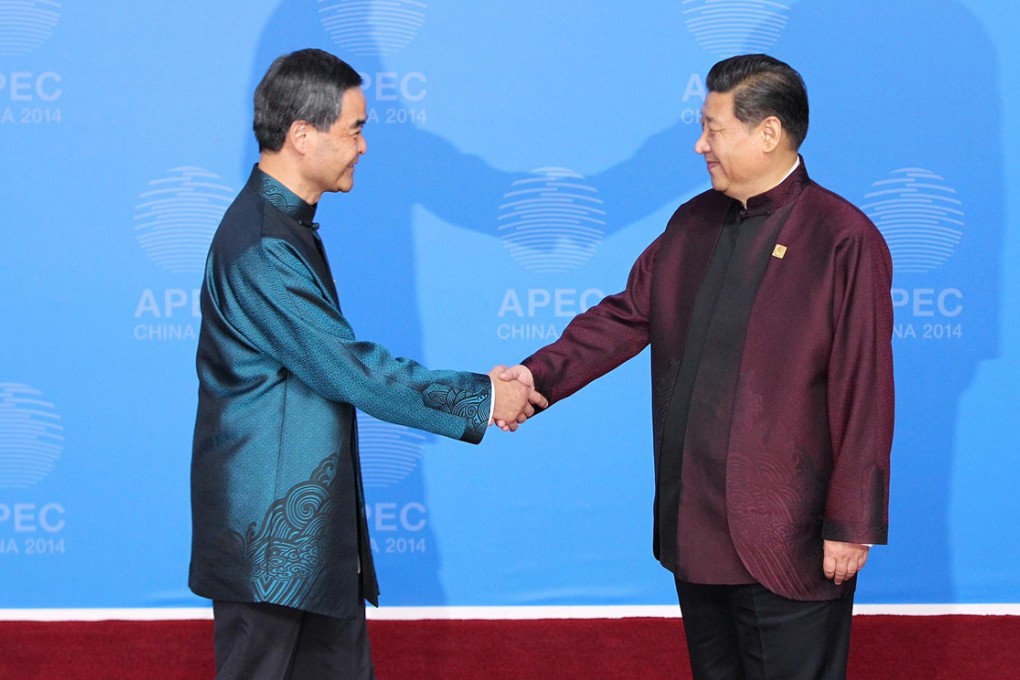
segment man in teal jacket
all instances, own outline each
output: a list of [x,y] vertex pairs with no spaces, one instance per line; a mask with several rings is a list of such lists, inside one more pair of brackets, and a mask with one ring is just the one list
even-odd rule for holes
[[430,370],[413,361],[394,357],[378,344],[358,340],[343,314],[313,216],[321,194],[352,189],[355,164],[367,148],[362,132],[367,113],[359,75],[344,62],[320,50],[304,50],[276,59],[255,92],[255,127],[261,156],[247,183],[224,216],[210,249],[201,297],[202,323],[197,356],[199,400],[192,461],[193,545],[189,584],[195,593],[214,600],[217,678],[374,678],[365,629],[364,599],[378,605],[378,591],[365,517],[357,441],[356,407],[374,417],[473,443],[479,442],[492,418],[521,423],[543,399],[522,384],[475,373]]

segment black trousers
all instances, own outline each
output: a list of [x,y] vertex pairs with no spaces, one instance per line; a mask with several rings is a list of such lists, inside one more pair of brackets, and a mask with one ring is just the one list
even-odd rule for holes
[[677,580],[677,588],[693,673],[694,680],[845,680],[848,657],[853,600],[852,589],[843,599],[830,601],[795,601],[777,595],[758,584],[734,585],[713,585],[693,584]]
[[376,680],[371,660],[364,608],[358,618],[347,619],[334,618],[270,604],[214,601],[214,639],[217,680]]

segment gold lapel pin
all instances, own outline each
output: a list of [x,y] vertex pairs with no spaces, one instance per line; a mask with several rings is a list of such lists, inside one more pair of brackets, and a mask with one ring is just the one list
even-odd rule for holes
[[778,259],[783,259],[787,251],[787,246],[780,244],[776,244],[772,253],[772,256]]

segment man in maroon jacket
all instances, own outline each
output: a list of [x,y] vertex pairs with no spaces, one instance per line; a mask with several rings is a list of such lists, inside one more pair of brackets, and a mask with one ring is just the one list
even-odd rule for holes
[[724,59],[710,70],[697,150],[705,159],[713,188],[679,207],[663,232],[636,261],[625,289],[575,318],[558,340],[507,373],[530,382],[554,404],[651,345],[653,432],[656,479],[654,554],[675,577],[695,679],[826,679],[845,678],[856,575],[866,562],[870,545],[887,542],[889,463],[893,424],[891,260],[884,240],[870,220],[850,203],[811,181],[798,151],[808,128],[808,99],[801,76],[786,64],[763,54]]

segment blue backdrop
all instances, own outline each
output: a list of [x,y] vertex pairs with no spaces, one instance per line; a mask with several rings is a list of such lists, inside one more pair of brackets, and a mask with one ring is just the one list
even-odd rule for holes
[[[149,3],[0,0],[0,515],[0,608],[180,607],[202,604],[185,588],[189,545],[188,471],[197,386],[193,364],[198,325],[197,291],[210,234],[258,157],[251,131],[251,91],[275,55],[310,45],[333,51],[364,73],[369,106],[368,147],[351,194],[325,197],[318,214],[346,312],[360,335],[434,367],[478,370],[516,361],[556,337],[573,315],[623,287],[630,265],[680,202],[710,186],[694,148],[707,68],[735,52],[767,51],[799,68],[809,85],[813,121],[803,152],[812,177],[863,207],[887,236],[895,261],[897,424],[894,450],[890,545],[875,549],[858,592],[863,603],[1003,603],[1020,601],[1020,525],[1017,521],[1020,288],[1017,191],[1020,156],[1020,99],[1020,7],[1006,0],[641,0],[595,4],[585,1],[265,0]],[[386,606],[674,604],[673,580],[651,558],[652,485],[647,354],[641,356],[509,436],[492,430],[478,448],[363,418],[363,455],[371,526]]]

